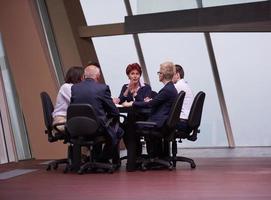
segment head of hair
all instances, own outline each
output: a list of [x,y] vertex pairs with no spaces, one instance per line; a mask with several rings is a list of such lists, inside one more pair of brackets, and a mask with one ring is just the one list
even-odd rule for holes
[[173,77],[176,71],[175,66],[172,62],[167,61],[167,62],[162,63],[160,66],[160,71],[163,75],[165,80],[172,80]]
[[90,61],[89,61],[86,66],[86,67],[92,65],[96,66],[96,67],[100,68],[100,64],[98,62]]
[[137,63],[132,63],[134,64],[129,64],[126,69],[126,71],[127,77],[129,75],[131,71],[136,70],[139,72],[139,73],[141,77],[142,71],[142,70],[139,64]]
[[84,77],[86,78],[90,78],[95,80],[99,80],[98,79],[100,75],[100,68],[95,65],[89,65],[85,68],[84,73]]
[[84,70],[82,66],[74,66],[70,67],[66,74],[65,79],[65,83],[74,83],[72,84],[79,83],[81,81],[84,74]]
[[181,65],[177,64],[175,64],[176,69],[176,73],[179,73],[181,79],[185,78],[184,77],[184,71]]

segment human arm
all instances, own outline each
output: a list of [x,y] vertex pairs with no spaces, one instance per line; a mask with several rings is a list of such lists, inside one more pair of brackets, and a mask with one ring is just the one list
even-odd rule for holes
[[132,95],[129,91],[128,86],[128,84],[124,84],[122,88],[120,94],[118,98],[119,98],[119,104],[121,104],[126,101],[131,102],[129,101],[133,101],[133,99]]
[[148,108],[154,107],[158,107],[160,104],[165,103],[165,100],[166,102],[168,98],[167,91],[165,88],[162,88],[156,96],[152,99],[146,99],[146,101],[138,101],[134,102],[133,106],[137,107]]

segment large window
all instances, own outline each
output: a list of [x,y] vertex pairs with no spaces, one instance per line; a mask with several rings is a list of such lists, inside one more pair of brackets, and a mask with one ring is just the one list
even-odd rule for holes
[[235,140],[237,146],[271,146],[271,138],[269,133],[271,128],[270,118],[271,112],[271,106],[270,102],[271,96],[271,60],[270,56],[271,48],[271,33],[211,33],[213,44],[217,59],[218,67],[227,106]]
[[203,7],[209,7],[220,6],[238,4],[256,2],[265,1],[263,0],[165,0],[132,0],[133,4],[137,4],[136,8],[137,10],[134,9],[134,14],[145,14],[163,12],[181,10],[194,9],[198,8],[199,5]]
[[[172,61],[183,66],[185,73],[185,78],[192,88],[195,94],[202,89],[206,94],[206,98],[203,113],[201,127],[201,132],[196,143],[184,142],[183,146],[213,147],[228,146],[227,138],[221,110],[218,95],[224,93],[226,104],[226,108],[229,114],[230,124],[232,128],[234,139],[236,146],[271,146],[271,140],[268,131],[270,129],[269,120],[271,112],[271,107],[269,103],[271,86],[271,73],[269,52],[271,51],[271,33],[211,33],[214,50],[219,76],[216,76],[216,80],[221,79],[222,87],[222,91],[217,91],[215,84],[213,71],[211,70],[216,68],[210,64],[210,58],[207,49],[203,33],[145,33],[139,34],[139,38],[148,73],[153,90],[159,91],[163,86],[158,80],[156,73],[161,63],[165,61]],[[137,52],[133,39],[130,35],[124,35],[122,36],[113,36],[92,38],[101,64],[106,83],[110,85],[114,97],[118,95],[122,85],[128,81],[125,72],[125,68],[129,63],[138,62]],[[193,9],[199,6],[206,7],[241,3],[256,2],[251,0],[212,1],[206,0],[185,1],[171,0],[170,1],[154,0],[142,1],[144,0],[130,0],[133,13],[138,14],[178,9]],[[111,5],[113,0],[101,7],[99,2],[94,0],[89,1],[81,0],[82,5],[88,25],[121,22],[123,22],[126,15],[123,0],[114,0],[118,9]],[[107,13],[107,16],[100,17],[101,12]],[[178,7],[172,7],[173,3],[178,4]],[[106,21],[101,18],[110,16]],[[225,110],[223,104],[221,104],[224,112]],[[220,81],[215,81],[218,85]]]
[[203,7],[211,7],[216,6],[231,5],[236,4],[249,3],[254,2],[267,1],[265,0],[215,0],[217,1],[211,0],[201,0],[203,5]]
[[144,14],[160,12],[172,11],[179,10],[183,10],[197,8],[197,0],[181,0],[183,1],[177,0],[146,0],[137,0],[137,11],[133,13],[138,14]]
[[124,2],[123,0],[80,0],[80,1],[87,23],[88,26],[102,24],[117,23],[124,22],[124,16],[127,16],[126,12]]
[[[218,101],[217,95],[210,64],[203,35],[202,33],[155,33],[151,34],[140,34],[140,39],[143,51],[146,61],[147,68],[153,90],[159,91],[163,85],[158,80],[156,73],[158,71],[160,63],[167,61],[172,61],[183,66],[185,73],[185,79],[189,84],[193,90],[194,94],[195,94],[201,90],[206,92],[206,99],[203,112],[201,127],[201,132],[197,144],[193,143],[192,145],[205,146],[227,146],[227,141],[221,113]],[[185,143],[185,145],[191,145],[191,142]]]
[[125,35],[121,36],[101,37],[93,38],[93,42],[98,56],[99,61],[101,65],[105,81],[110,87],[112,93],[112,97],[118,97],[120,91],[123,84],[128,83],[128,78],[125,71],[128,64],[138,62],[138,60],[132,37],[131,35]]

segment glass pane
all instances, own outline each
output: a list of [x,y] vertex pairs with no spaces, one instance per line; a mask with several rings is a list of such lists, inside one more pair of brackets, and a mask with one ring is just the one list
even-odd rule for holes
[[124,22],[124,18],[127,14],[123,0],[80,0],[80,1],[86,21],[88,26],[100,24],[102,24],[119,23]]
[[265,0],[181,0],[183,1],[177,0],[166,0],[168,1],[162,0],[147,0],[149,1],[143,0],[130,0],[134,14],[144,14],[162,12],[181,10],[193,9],[198,8],[198,2],[200,6],[202,2],[203,7],[208,7],[219,6],[236,4],[247,3],[263,1]]
[[105,81],[110,87],[112,93],[112,97],[118,97],[121,90],[123,84],[128,83],[128,78],[125,71],[128,64],[136,62],[139,62],[136,52],[133,39],[131,35],[122,35],[124,36],[119,36],[103,37],[93,38],[93,40],[98,58],[101,66]]
[[271,33],[213,33],[211,34],[221,80],[234,136],[235,141],[237,146],[271,146],[271,140],[270,133],[271,125],[270,121],[271,106],[270,102],[271,96],[271,60],[270,56],[271,48]]
[[138,4],[138,0],[129,0],[131,6],[132,12],[133,16],[134,15],[138,14],[138,10],[137,12],[138,9],[137,6]]
[[229,5],[236,4],[247,3],[256,2],[265,1],[263,0],[215,0],[217,1],[211,0],[202,0],[203,7],[209,7],[218,6]]
[[168,60],[183,66],[185,73],[185,79],[189,84],[194,92],[194,96],[200,89],[206,93],[206,97],[200,130],[201,129],[197,142],[193,143],[186,141],[182,142],[182,146],[189,146],[193,147],[198,146],[228,146],[225,130],[219,105],[215,86],[204,38],[202,33],[151,33],[149,34],[140,34],[140,39],[146,63],[149,76],[151,81],[151,85],[154,90],[159,91],[163,86],[158,80],[157,72],[161,63]]
[[146,0],[138,0],[137,3],[137,10],[135,10],[133,11],[135,15],[138,14],[144,14],[151,13],[162,12],[178,10],[183,10],[197,8],[197,0],[181,0],[183,1],[177,0]]

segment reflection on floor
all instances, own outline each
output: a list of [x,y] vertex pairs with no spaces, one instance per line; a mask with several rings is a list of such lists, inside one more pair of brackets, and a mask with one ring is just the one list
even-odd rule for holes
[[[271,147],[239,147],[237,148],[178,148],[178,154],[180,154],[183,156],[194,158],[206,158],[206,157],[210,158],[214,158],[237,157],[271,157]],[[127,154],[126,150],[121,150],[121,155],[123,156]],[[145,147],[143,151],[144,152],[146,152]]]
[[240,157],[271,157],[271,147],[240,147],[238,148],[204,148],[198,149],[193,148],[187,149],[178,149],[178,153],[180,153],[185,156],[192,157]]
[[30,173],[37,170],[38,169],[16,169],[12,170],[0,173],[0,180],[3,180],[11,178],[25,174]]

